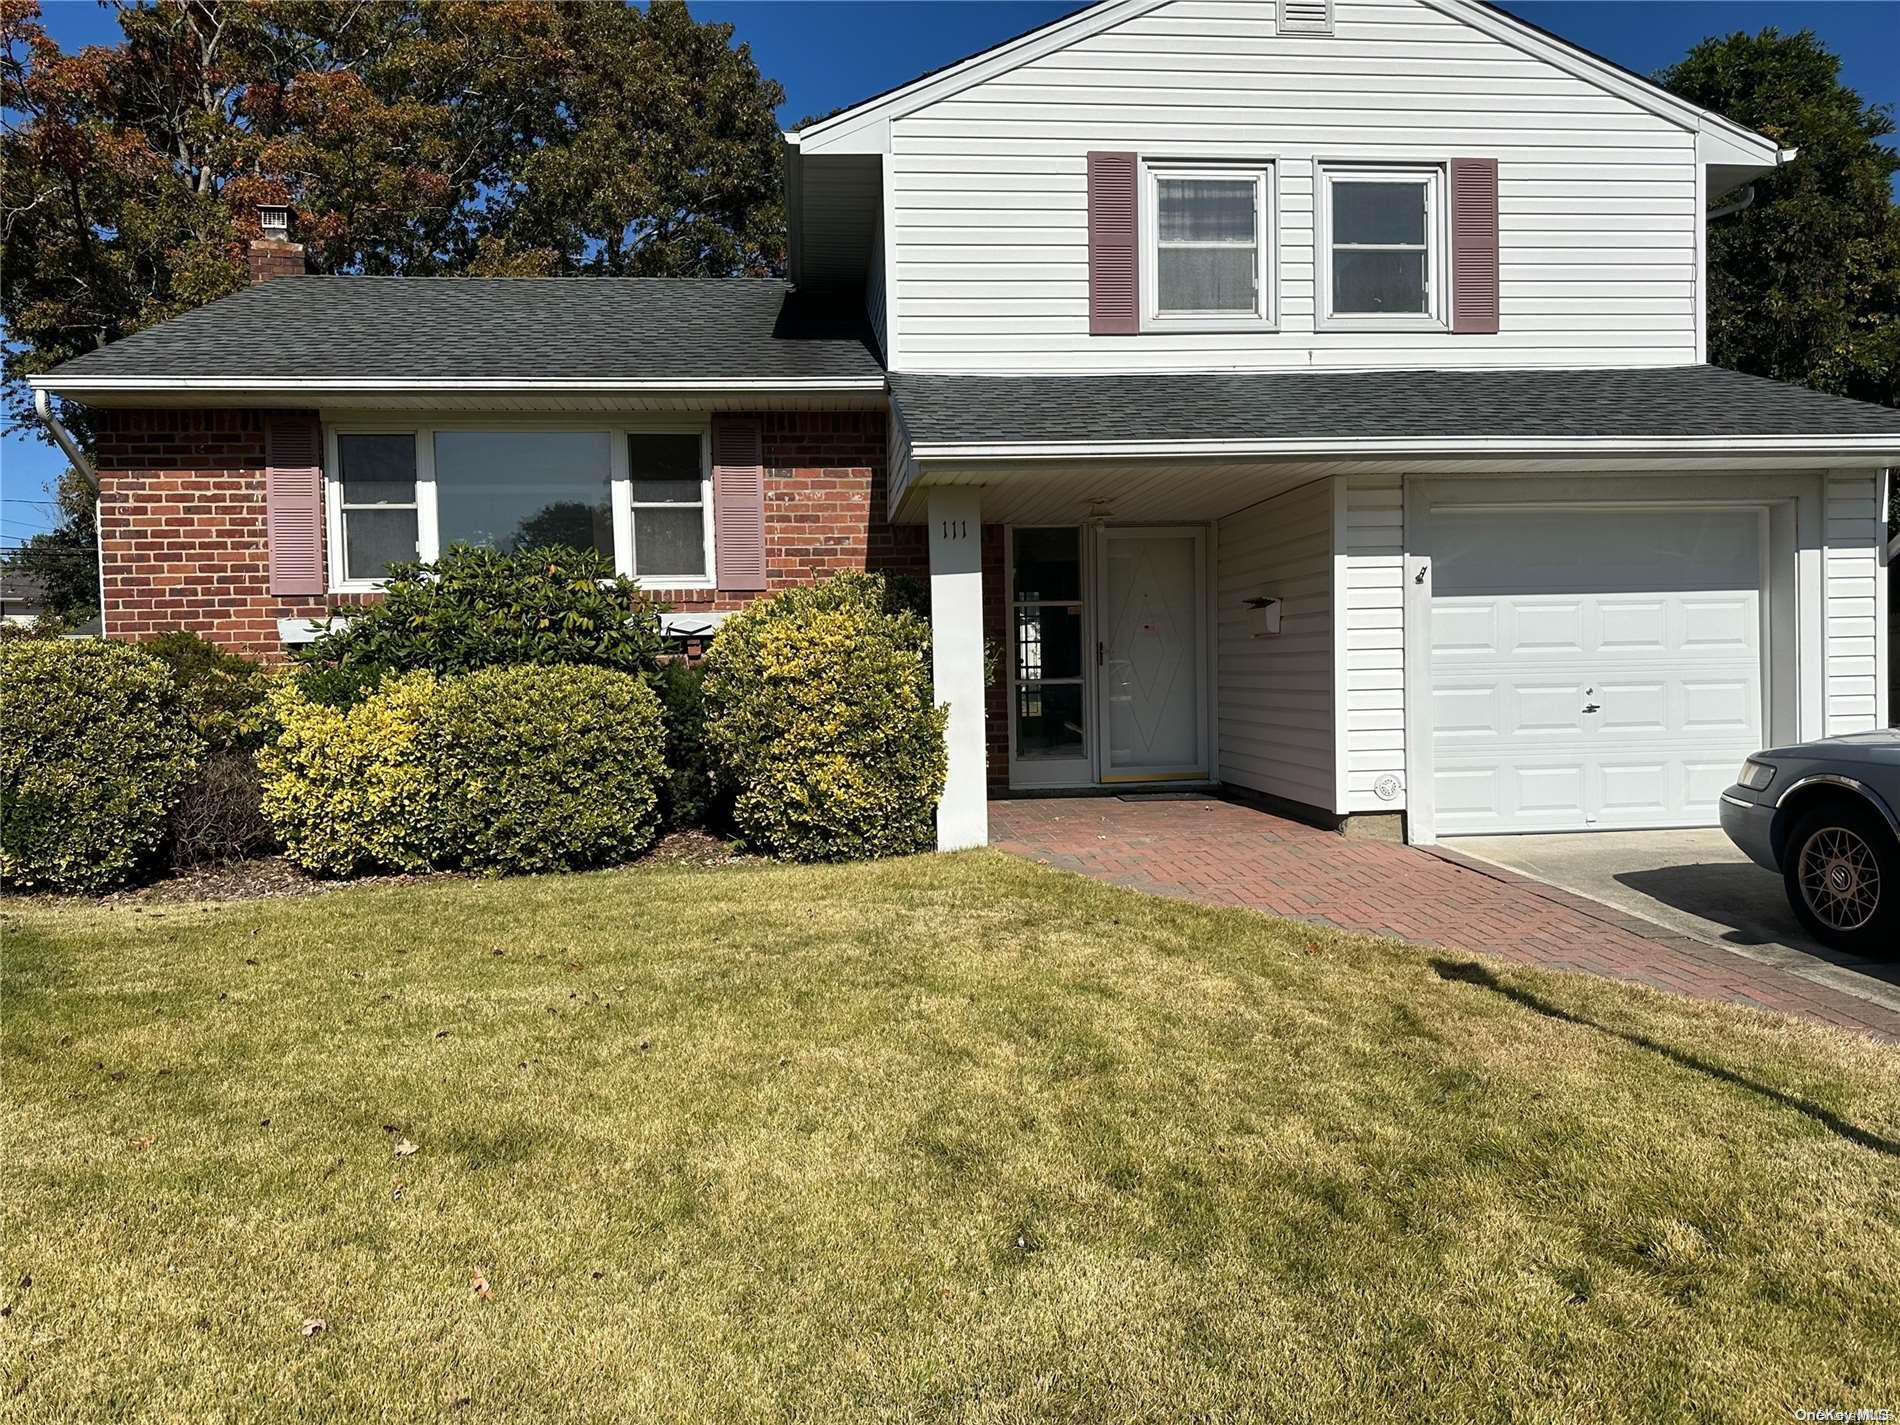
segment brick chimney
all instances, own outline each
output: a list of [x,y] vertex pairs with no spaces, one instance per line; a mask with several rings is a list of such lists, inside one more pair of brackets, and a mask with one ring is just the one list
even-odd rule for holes
[[252,285],[287,275],[302,275],[307,271],[304,245],[289,241],[289,211],[286,205],[264,205],[259,208],[262,235],[249,243],[248,262]]

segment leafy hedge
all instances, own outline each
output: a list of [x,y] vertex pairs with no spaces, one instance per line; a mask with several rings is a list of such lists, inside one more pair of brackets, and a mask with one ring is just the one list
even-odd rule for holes
[[928,624],[907,606],[909,591],[875,575],[849,574],[762,600],[724,622],[706,660],[707,735],[717,778],[731,799],[734,824],[749,846],[768,854],[805,861],[835,861],[922,851],[934,845],[934,810],[944,785],[946,711],[933,702]]
[[665,726],[665,790],[663,798],[664,819],[670,827],[706,826],[719,819],[707,733],[703,665],[691,664],[680,658],[662,664],[650,681],[661,702]]
[[212,751],[253,750],[273,736],[266,705],[272,675],[260,664],[217,645],[202,636],[186,630],[173,630],[138,646],[171,669],[194,729]]
[[129,646],[101,641],[27,641],[0,643],[0,881],[12,886],[96,892],[132,878],[152,861],[165,841],[169,816],[197,768],[205,743],[191,727],[188,707],[170,670],[154,657]]
[[659,701],[641,679],[604,668],[523,666],[484,669],[463,677],[442,678],[427,670],[392,678],[352,707],[338,709],[316,701],[293,682],[278,688],[272,702],[283,733],[259,753],[264,810],[292,859],[309,870],[341,876],[376,869],[406,871],[452,866],[502,871],[562,870],[611,863],[646,849],[657,834],[664,737]]
[[324,635],[296,651],[299,680],[312,699],[342,708],[362,699],[386,677],[424,670],[452,676],[494,666],[593,666],[646,675],[655,669],[661,640],[653,608],[632,580],[615,576],[610,560],[596,551],[553,546],[506,554],[480,547],[454,546],[433,563],[393,565],[380,603],[349,610],[347,621],[333,620]]
[[206,743],[206,754],[170,814],[168,841],[170,862],[175,868],[235,861],[274,850],[276,840],[261,811],[259,779],[252,754],[275,734],[266,700],[273,676],[262,665],[223,648],[190,631],[174,630],[139,646],[171,668],[193,728]]

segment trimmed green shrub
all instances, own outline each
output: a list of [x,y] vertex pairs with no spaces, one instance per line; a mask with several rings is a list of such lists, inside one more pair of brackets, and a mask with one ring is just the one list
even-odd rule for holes
[[934,845],[934,810],[944,785],[946,711],[933,703],[928,624],[909,609],[897,608],[892,588],[879,575],[849,574],[762,600],[724,622],[706,660],[707,733],[719,784],[732,798],[732,821],[749,846],[768,854],[805,861],[836,861],[921,851]]
[[707,741],[703,666],[675,658],[664,662],[649,681],[661,701],[665,725],[665,783],[663,799],[664,820],[669,827],[706,826],[717,819],[710,752]]
[[11,886],[94,892],[131,879],[152,861],[165,840],[168,817],[198,766],[204,743],[192,729],[184,700],[167,666],[133,647],[101,641],[30,641],[0,644],[0,880]]
[[661,641],[654,609],[631,579],[615,577],[610,560],[595,551],[552,546],[506,554],[480,547],[454,546],[433,563],[393,565],[381,602],[347,611],[347,623],[334,618],[327,632],[295,653],[300,683],[310,698],[342,708],[361,700],[386,677],[422,670],[456,676],[495,665],[592,666],[645,675],[655,669]]
[[486,668],[464,678],[444,680],[423,741],[443,804],[444,828],[452,857],[465,867],[520,872],[561,870],[616,863],[650,847],[658,831],[665,742],[660,702],[643,680],[608,669],[579,667]]
[[202,737],[209,749],[254,751],[275,734],[265,706],[272,677],[262,665],[222,648],[190,630],[173,630],[139,647],[168,666],[183,696],[195,731]]
[[272,694],[283,734],[259,753],[265,812],[294,862],[318,873],[345,875],[373,869],[408,871],[454,866],[500,871],[559,870],[616,862],[647,848],[657,834],[664,737],[659,701],[641,679],[604,668],[528,666],[484,669],[463,677],[441,678],[427,670],[393,678],[353,707],[338,709],[316,702],[292,682]]

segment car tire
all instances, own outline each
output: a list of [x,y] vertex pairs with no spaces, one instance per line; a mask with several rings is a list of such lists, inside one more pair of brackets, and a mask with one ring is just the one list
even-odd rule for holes
[[1890,827],[1871,810],[1844,801],[1829,801],[1801,814],[1785,844],[1782,869],[1787,897],[1797,917],[1810,933],[1831,947],[1866,956],[1892,957],[1900,946],[1900,845]]

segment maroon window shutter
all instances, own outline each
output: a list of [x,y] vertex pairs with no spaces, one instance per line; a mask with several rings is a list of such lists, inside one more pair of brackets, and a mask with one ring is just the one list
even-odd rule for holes
[[1138,239],[1137,156],[1131,152],[1094,151],[1087,154],[1090,331],[1092,335],[1126,335],[1138,333]]
[[755,591],[767,588],[764,528],[764,477],[761,427],[758,419],[720,415],[712,419],[713,490],[717,587],[722,590]]
[[1499,331],[1499,205],[1498,160],[1486,158],[1460,158],[1450,161],[1451,219],[1452,332],[1490,335]]
[[326,585],[323,555],[323,491],[320,451],[320,427],[315,415],[290,411],[269,416],[266,435],[266,517],[269,589],[273,595],[316,596],[324,594]]

